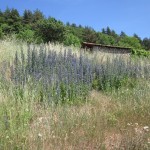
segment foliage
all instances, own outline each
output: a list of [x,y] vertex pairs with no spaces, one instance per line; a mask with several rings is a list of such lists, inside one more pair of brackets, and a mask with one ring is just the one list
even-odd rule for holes
[[35,34],[35,32],[34,31],[29,29],[26,29],[21,31],[17,34],[17,38],[20,39],[21,39],[29,43],[35,43],[33,42],[40,43],[42,42],[42,40],[40,37],[36,37]]
[[67,36],[67,34],[72,34],[77,37],[79,38],[80,42],[84,41],[83,37],[83,33],[84,29],[81,25],[77,26],[78,25],[70,25],[68,22],[65,27],[66,31],[65,35]]
[[4,19],[4,15],[2,11],[0,9],[0,26],[5,22]]
[[134,37],[139,40],[140,44],[142,44],[142,40],[137,34],[133,34],[133,38]]
[[3,36],[3,32],[1,27],[0,30],[0,40]]
[[143,47],[147,50],[150,50],[150,38],[144,38],[142,42]]
[[138,49],[142,48],[140,43],[138,39],[134,37],[125,36],[123,37],[119,40],[118,45],[124,47],[129,47]]
[[106,45],[115,45],[116,41],[115,43],[115,38],[112,36],[105,34],[101,33],[97,33],[97,38],[98,36],[96,44],[97,43],[98,43]]
[[[144,49],[149,50],[150,48],[150,41],[148,38],[144,38],[143,40],[136,34],[130,37],[125,32],[121,31],[120,35],[119,35],[113,30],[108,27],[102,29],[102,32],[96,31],[91,27],[86,26],[84,27],[81,25],[77,25],[74,23],[70,24],[69,22],[65,24],[62,22],[52,17],[50,17],[46,18],[41,11],[37,9],[34,11],[28,10],[24,10],[23,15],[21,16],[18,11],[17,9],[11,8],[13,9],[6,8],[6,9],[3,13],[0,9],[0,26],[2,29],[4,35],[17,34],[18,34],[19,39],[20,38],[28,40],[25,37],[25,35],[29,34],[29,41],[34,42],[50,42],[48,41],[55,42],[64,43],[67,45],[71,44],[75,45],[80,46],[82,42],[87,42],[101,44],[119,46],[126,47],[130,47],[136,49]],[[29,32],[31,29],[33,34],[34,32],[34,39],[33,37],[31,41],[31,30],[30,33],[23,33],[25,32]],[[21,34],[25,34],[24,36]]]
[[96,43],[97,38],[96,33],[96,32],[93,28],[89,27],[85,27],[85,29],[83,31],[83,41],[89,42],[92,43]]
[[39,20],[43,20],[44,19],[44,15],[43,14],[40,10],[36,9],[33,14],[33,23],[35,23],[39,21]]
[[17,38],[24,39],[22,40],[32,43],[30,42],[34,42],[34,32],[32,30],[26,29],[28,30],[21,31],[18,33]]
[[50,19],[45,20],[47,19],[38,22],[37,25],[37,34],[40,35],[45,42],[50,42],[48,41],[54,42],[56,41],[61,42],[63,41],[65,32],[65,28],[62,22],[61,21],[57,21],[57,20],[53,18],[48,18]]
[[76,47],[81,47],[81,46],[79,38],[71,33],[69,34],[70,33],[66,34],[65,39],[63,43],[68,46],[71,45],[72,45]]
[[[17,9],[11,9],[7,8],[4,13],[3,15],[5,23],[6,24],[8,25],[10,29],[9,29],[8,33],[13,32],[18,33],[21,28],[22,24],[21,26],[21,18]],[[5,30],[6,32],[8,31],[6,30]]]
[[120,36],[121,37],[123,37],[121,38],[128,36],[124,33],[126,32],[121,31]]
[[141,57],[141,56],[145,57],[149,57],[150,56],[150,52],[143,49],[132,49],[132,55]]
[[119,36],[114,32],[116,31],[112,30],[107,26],[106,30],[105,28],[102,29],[102,33],[113,37],[116,38]]
[[1,25],[2,30],[4,33],[5,34],[10,34],[12,32],[12,28],[7,24],[5,23]]
[[23,20],[22,20],[24,24],[29,24],[30,25],[33,21],[33,16],[32,11],[28,10],[25,10],[23,14]]

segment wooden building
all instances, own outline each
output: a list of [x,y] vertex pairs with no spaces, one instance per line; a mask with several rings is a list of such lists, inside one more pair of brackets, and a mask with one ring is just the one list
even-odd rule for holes
[[114,53],[127,54],[131,53],[131,48],[127,47],[114,46],[106,45],[92,43],[84,42],[82,44],[82,48],[90,50],[91,52],[94,51],[98,51],[108,53]]

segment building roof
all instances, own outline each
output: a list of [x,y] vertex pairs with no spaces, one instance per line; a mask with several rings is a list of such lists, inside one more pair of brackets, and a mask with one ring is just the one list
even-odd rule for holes
[[108,48],[120,49],[127,50],[131,50],[131,47],[126,47],[116,46],[106,45],[98,44],[94,43],[82,42],[82,47],[85,48],[92,48],[96,46],[96,47],[100,47],[103,48],[101,47]]

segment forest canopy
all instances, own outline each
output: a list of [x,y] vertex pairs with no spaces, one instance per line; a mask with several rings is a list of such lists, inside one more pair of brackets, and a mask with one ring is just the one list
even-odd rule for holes
[[16,36],[16,38],[21,39],[30,43],[33,42],[37,43],[56,42],[62,43],[68,46],[70,45],[74,45],[75,46],[80,47],[82,42],[88,42],[107,45],[118,46],[126,47],[130,47],[134,49],[141,49],[150,50],[150,38],[144,37],[146,38],[142,39],[136,34],[132,36],[128,36],[125,32],[121,31],[121,33],[117,34],[114,30],[109,27],[104,28],[100,31],[96,31],[91,27],[87,26],[77,25],[74,23],[68,23],[70,22],[65,23],[52,17],[48,17],[46,18],[43,13],[39,10],[38,9],[34,11],[28,10],[24,10],[23,15],[20,15],[17,9],[13,8],[12,9],[8,8],[7,7],[5,11],[0,11],[0,37],[1,39],[6,37],[12,35],[12,34]]

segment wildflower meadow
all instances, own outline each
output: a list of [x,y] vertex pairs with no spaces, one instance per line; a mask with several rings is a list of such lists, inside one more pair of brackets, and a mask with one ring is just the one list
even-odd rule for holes
[[90,53],[82,49],[71,47],[67,47],[60,44],[49,43],[45,44],[28,44],[24,42],[11,40],[0,40],[1,49],[0,73],[0,149],[41,149],[45,150],[54,149],[107,149],[105,150],[114,149],[150,149],[149,141],[150,135],[149,131],[150,121],[150,91],[150,61],[148,57],[141,57],[125,56],[114,54],[107,54],[98,52]]

